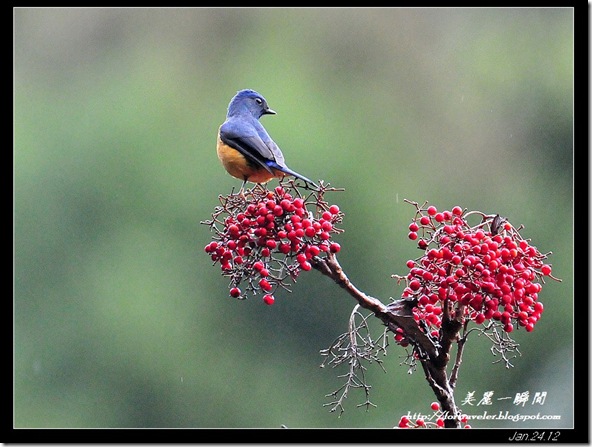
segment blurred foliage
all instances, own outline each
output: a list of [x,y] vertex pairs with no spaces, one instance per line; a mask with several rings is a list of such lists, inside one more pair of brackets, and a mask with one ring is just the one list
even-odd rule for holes
[[[327,412],[324,395],[339,387],[341,371],[320,369],[320,351],[345,330],[354,301],[317,272],[303,274],[291,293],[282,293],[270,308],[257,299],[240,302],[228,297],[227,284],[202,250],[211,236],[201,222],[209,217],[220,195],[240,185],[219,166],[214,141],[230,99],[239,88],[256,88],[279,114],[262,120],[295,170],[345,189],[331,198],[346,214],[340,260],[355,285],[386,302],[402,293],[390,274],[405,274],[405,261],[419,254],[405,234],[414,210],[402,200],[428,201],[441,209],[458,205],[508,217],[542,252],[553,251],[550,261],[562,283],[548,282],[540,296],[546,310],[534,333],[515,332],[522,354],[510,371],[495,363],[486,341],[476,337],[467,344],[457,390],[458,402],[471,390],[478,396],[492,389],[497,397],[547,390],[544,406],[517,407],[508,402],[496,402],[493,411],[560,413],[561,421],[528,423],[498,422],[473,426],[571,427],[573,420],[573,12],[572,8],[236,9],[16,8],[14,14],[14,269],[15,427],[235,427],[393,427],[407,411],[426,411],[433,397],[421,370],[408,376],[400,348],[391,344],[385,373],[376,365],[368,365],[372,401],[379,406],[367,412],[357,406],[364,396],[350,394],[343,417]],[[467,412],[479,412],[483,407],[460,407]]]

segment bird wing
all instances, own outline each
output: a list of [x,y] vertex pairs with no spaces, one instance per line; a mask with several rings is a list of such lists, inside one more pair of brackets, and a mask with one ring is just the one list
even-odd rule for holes
[[280,149],[257,119],[239,118],[228,118],[220,128],[220,138],[223,143],[237,150],[253,163],[260,166],[272,174],[274,174],[274,170],[278,170],[287,174],[295,176],[316,187],[318,186],[306,177],[288,168],[285,162],[284,157]]
[[239,151],[248,159],[263,167],[270,172],[272,172],[267,162],[274,162],[282,168],[285,164],[283,155],[278,147],[265,130],[258,122],[250,123],[243,120],[228,120],[220,127],[220,137],[222,142]]

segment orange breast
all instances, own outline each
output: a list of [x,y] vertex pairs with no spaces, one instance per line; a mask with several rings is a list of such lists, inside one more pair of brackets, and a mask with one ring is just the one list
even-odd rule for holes
[[217,155],[227,172],[231,175],[241,180],[247,180],[254,183],[265,183],[275,177],[282,177],[283,173],[276,171],[276,175],[273,175],[264,168],[250,165],[245,157],[237,150],[223,143],[220,138],[218,138],[217,145]]

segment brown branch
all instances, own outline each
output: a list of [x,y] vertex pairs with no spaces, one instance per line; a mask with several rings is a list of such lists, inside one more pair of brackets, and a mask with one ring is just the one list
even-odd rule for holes
[[400,327],[405,331],[406,337],[413,341],[421,353],[426,355],[433,360],[440,355],[439,348],[420,328],[416,321],[414,320],[412,310],[416,302],[409,300],[398,300],[385,306],[381,301],[368,295],[360,290],[350,281],[337,260],[335,254],[331,253],[325,258],[312,258],[311,265],[320,272],[334,280],[337,284],[349,293],[358,303],[362,307],[373,312],[377,318],[381,319],[385,325],[387,325],[391,331],[395,331],[396,327]]
[[464,350],[464,346],[466,341],[466,336],[458,338],[457,347],[457,351],[455,363],[452,370],[450,377],[449,382],[451,389],[455,388],[458,377],[458,371],[462,362],[462,355]]
[[386,314],[387,310],[385,305],[379,300],[366,294],[358,289],[349,279],[338,262],[334,253],[330,253],[326,258],[315,258],[311,259],[311,265],[323,274],[333,279],[336,283],[350,294],[353,298],[357,300],[361,307],[371,311],[378,317],[382,319],[380,316]]
[[446,365],[440,365],[436,362],[422,359],[421,363],[428,382],[441,405],[442,411],[449,416],[444,420],[446,428],[460,428],[460,413],[454,401],[453,389],[447,377],[446,369]]

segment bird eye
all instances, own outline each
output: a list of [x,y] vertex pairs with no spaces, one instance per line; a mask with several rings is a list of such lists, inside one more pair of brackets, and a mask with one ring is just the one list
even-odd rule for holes
[[262,99],[260,98],[255,98],[256,103],[259,105],[263,104],[262,103]]

